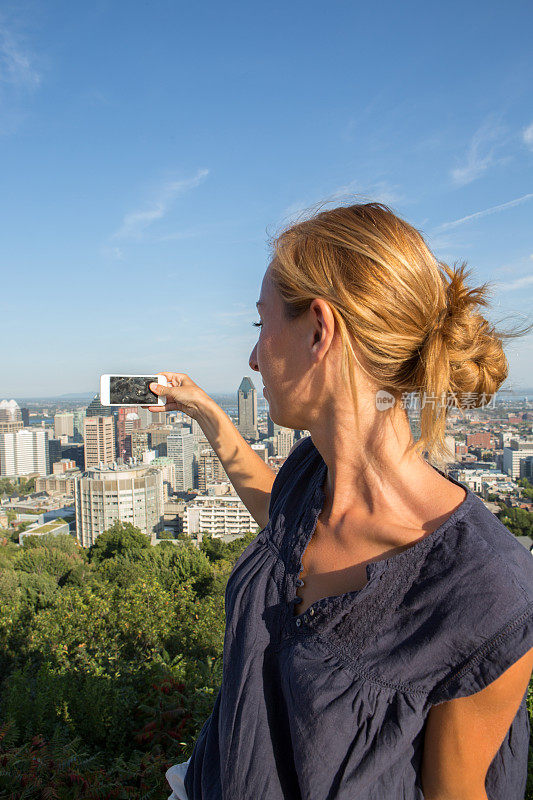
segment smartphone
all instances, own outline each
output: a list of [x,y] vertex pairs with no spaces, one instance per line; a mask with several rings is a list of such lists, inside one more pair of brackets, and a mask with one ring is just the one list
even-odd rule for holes
[[161,374],[150,375],[126,374],[115,375],[109,374],[103,374],[100,380],[100,401],[103,406],[113,406],[166,405],[166,397],[155,395],[149,388],[149,384],[153,382],[166,386],[168,381],[165,376]]

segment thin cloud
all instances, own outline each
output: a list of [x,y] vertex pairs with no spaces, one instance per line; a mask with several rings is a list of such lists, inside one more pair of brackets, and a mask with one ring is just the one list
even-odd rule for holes
[[384,181],[379,181],[372,184],[363,184],[356,179],[346,184],[339,186],[318,202],[299,200],[292,203],[281,212],[281,224],[286,225],[296,223],[316,211],[324,209],[325,210],[333,204],[339,205],[349,201],[353,203],[380,202],[386,205],[395,205],[407,202],[396,187]]
[[147,228],[156,221],[164,217],[173,201],[179,196],[199,185],[209,175],[209,170],[201,168],[193,178],[170,182],[162,187],[155,201],[147,208],[131,212],[125,215],[121,227],[112,235],[111,239],[130,240],[139,240]]
[[529,148],[533,149],[533,122],[529,126],[524,129],[522,136],[524,142]]
[[102,249],[102,253],[106,258],[110,258],[115,260],[120,261],[124,260],[124,254],[122,249],[118,247],[113,246],[113,247],[104,246]]
[[478,178],[491,166],[497,162],[495,151],[498,145],[498,141],[504,132],[503,127],[488,119],[474,134],[469,145],[465,163],[451,170],[451,176],[454,183],[461,186],[470,183]]
[[511,291],[528,287],[533,285],[533,275],[526,275],[528,276],[521,277],[511,282],[501,283],[498,284],[499,291]]
[[15,133],[27,116],[25,101],[41,84],[41,76],[35,65],[35,57],[19,35],[14,33],[6,24],[0,21],[0,106],[1,110],[0,127],[0,135],[4,136]]
[[333,193],[331,197],[333,199],[349,198],[350,196],[357,195],[357,202],[380,202],[387,205],[394,205],[405,201],[404,197],[400,193],[397,188],[385,181],[378,181],[372,184],[367,185],[361,184],[359,181],[355,180],[345,185],[339,186]]
[[529,193],[521,197],[503,204],[497,205],[481,211],[479,211],[454,221],[443,223],[435,229],[438,232],[451,229],[476,219],[484,217],[521,204],[533,198],[533,193]]
[[33,64],[34,58],[11,31],[3,25],[0,25],[0,84],[15,86],[21,88],[32,89],[37,87],[41,82],[41,76]]
[[204,232],[200,227],[195,229],[191,229],[173,232],[168,234],[163,235],[157,238],[157,242],[177,241],[200,236]]

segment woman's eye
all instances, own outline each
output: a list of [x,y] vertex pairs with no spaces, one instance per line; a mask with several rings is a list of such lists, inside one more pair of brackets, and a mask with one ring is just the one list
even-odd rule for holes
[[258,327],[260,327],[264,324],[261,322],[255,322],[253,323],[252,324],[252,325]]

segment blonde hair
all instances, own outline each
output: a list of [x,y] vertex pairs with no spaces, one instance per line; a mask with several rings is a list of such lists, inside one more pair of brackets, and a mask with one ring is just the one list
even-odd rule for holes
[[[410,446],[420,455],[425,449],[429,458],[444,458],[447,452],[444,442],[446,418],[450,405],[460,409],[480,407],[488,403],[508,376],[508,363],[503,351],[502,340],[525,335],[533,326],[510,332],[497,331],[479,312],[478,307],[488,305],[489,283],[474,288],[467,285],[466,261],[454,268],[436,260],[419,231],[399,217],[387,205],[371,202],[323,211],[292,224],[271,240],[272,254],[271,271],[272,279],[283,300],[287,319],[294,319],[307,310],[315,297],[327,301],[333,313],[343,345],[341,376],[345,383],[348,377],[357,419],[357,393],[354,378],[354,360],[378,387],[389,392],[397,401],[415,392],[434,401],[421,404],[420,417],[421,437]],[[366,366],[355,356],[350,340],[356,341]]]

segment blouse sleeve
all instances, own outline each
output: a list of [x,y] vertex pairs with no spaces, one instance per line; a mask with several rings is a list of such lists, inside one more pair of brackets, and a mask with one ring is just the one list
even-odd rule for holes
[[533,601],[520,608],[516,614],[489,639],[485,640],[468,658],[456,667],[432,690],[429,699],[433,705],[454,699],[471,695],[483,689],[499,677],[514,663],[533,647]]

